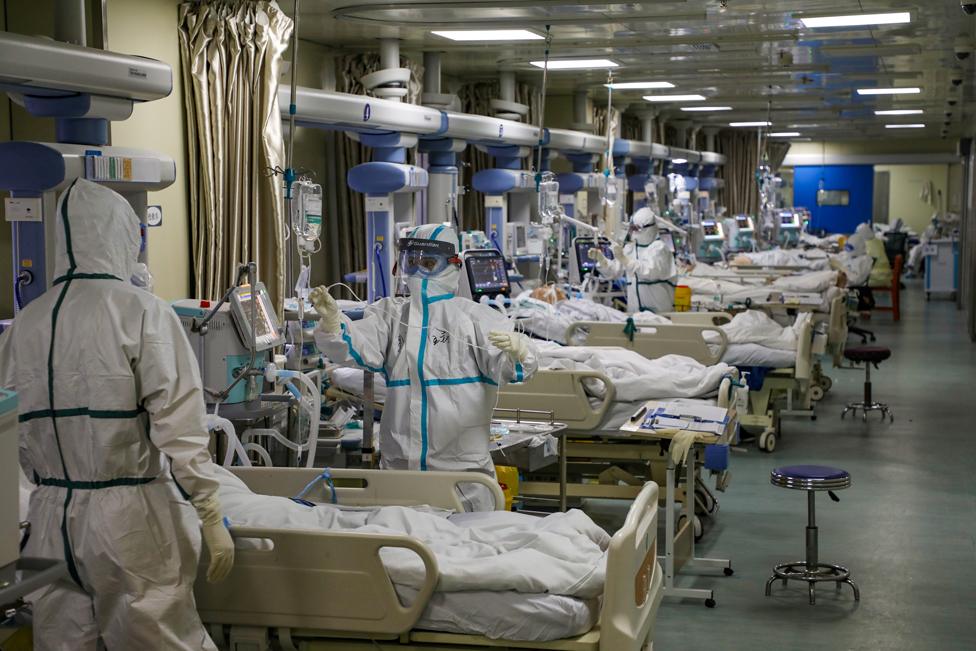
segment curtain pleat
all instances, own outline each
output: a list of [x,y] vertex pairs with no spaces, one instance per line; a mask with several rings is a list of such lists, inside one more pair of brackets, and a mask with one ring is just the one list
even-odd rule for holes
[[235,281],[237,266],[254,260],[275,304],[279,309],[285,295],[283,190],[281,181],[269,171],[285,167],[280,112],[277,97],[281,63],[292,29],[292,22],[273,1],[214,0],[181,4],[178,17],[189,152],[190,220],[194,290],[196,297],[217,298]]
[[716,149],[727,157],[726,164],[719,169],[717,176],[725,180],[724,200],[730,215],[743,214],[757,215],[759,207],[759,192],[755,174],[759,159],[759,147],[756,132],[751,131],[722,131],[716,139]]

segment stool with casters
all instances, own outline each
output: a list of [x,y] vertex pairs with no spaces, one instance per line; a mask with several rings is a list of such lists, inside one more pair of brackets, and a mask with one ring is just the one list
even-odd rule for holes
[[863,402],[848,402],[841,415],[842,419],[851,411],[856,418],[858,410],[862,410],[862,418],[866,423],[869,411],[881,411],[882,421],[886,419],[893,423],[893,415],[887,403],[874,402],[872,395],[871,370],[872,365],[877,369],[880,363],[890,358],[891,352],[889,348],[878,346],[862,346],[845,349],[844,354],[845,358],[855,364],[863,363],[865,367],[865,376]]
[[778,487],[807,491],[808,499],[808,524],[806,528],[806,560],[780,564],[775,567],[772,575],[765,584],[765,596],[770,596],[773,583],[778,580],[782,580],[785,587],[791,579],[808,583],[809,603],[814,606],[816,600],[815,585],[820,582],[834,582],[839,589],[840,584],[849,584],[853,589],[855,601],[860,601],[859,588],[852,579],[849,570],[843,566],[820,562],[818,552],[818,531],[815,518],[815,494],[819,491],[826,491],[833,501],[839,501],[834,491],[848,488],[851,484],[850,474],[844,470],[830,467],[813,465],[799,465],[777,468],[771,472],[771,484]]

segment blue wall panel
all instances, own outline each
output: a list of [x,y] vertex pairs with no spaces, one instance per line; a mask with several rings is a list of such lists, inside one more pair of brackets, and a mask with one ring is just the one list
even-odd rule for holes
[[[812,229],[817,230],[823,229],[830,233],[852,233],[858,224],[872,221],[874,169],[872,165],[834,165],[832,166],[796,166],[794,178],[794,206],[810,209],[812,216]],[[847,190],[850,194],[849,206],[818,206],[816,198],[822,178],[825,190]]]

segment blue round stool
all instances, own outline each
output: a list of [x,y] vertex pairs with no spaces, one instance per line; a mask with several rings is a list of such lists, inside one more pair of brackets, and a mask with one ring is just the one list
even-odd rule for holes
[[844,470],[825,466],[811,465],[798,465],[778,468],[771,472],[771,485],[808,492],[808,524],[806,528],[806,560],[777,565],[766,584],[765,591],[766,596],[770,596],[772,583],[781,579],[785,587],[789,580],[805,581],[808,585],[810,605],[815,604],[815,585],[819,582],[835,582],[838,586],[844,582],[852,587],[856,601],[860,600],[859,588],[851,578],[848,568],[837,565],[821,563],[818,556],[818,530],[815,520],[815,495],[817,491],[826,491],[833,501],[839,501],[834,491],[848,488],[851,484],[850,474]]

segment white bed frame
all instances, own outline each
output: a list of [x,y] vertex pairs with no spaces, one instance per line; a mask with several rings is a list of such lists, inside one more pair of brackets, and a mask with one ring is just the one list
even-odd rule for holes
[[[616,347],[634,351],[649,359],[656,359],[668,354],[675,354],[689,357],[708,367],[720,363],[728,345],[728,338],[722,329],[712,324],[700,325],[685,324],[675,325],[635,325],[636,331],[630,335],[624,333],[625,325],[621,323],[589,322],[576,322],[568,326],[564,341],[589,347]],[[711,347],[705,337],[706,332],[715,333],[716,342]]]
[[[656,614],[663,594],[663,575],[657,561],[658,485],[645,483],[630,509],[623,527],[611,538],[607,560],[607,577],[599,625],[591,631],[573,638],[550,642],[507,642],[476,636],[411,630],[424,611],[439,579],[436,558],[424,544],[408,536],[344,532],[231,527],[234,538],[266,541],[262,549],[237,549],[234,568],[225,582],[208,584],[201,570],[195,589],[198,610],[218,644],[234,651],[264,651],[271,636],[282,649],[343,651],[362,649],[440,651],[483,648],[552,651],[647,651],[652,644]],[[460,473],[334,469],[330,471],[337,486],[338,503],[351,506],[400,505],[428,505],[462,511],[456,485],[480,483],[490,488],[500,509],[505,501],[497,481],[478,473]],[[412,549],[422,560],[427,572],[424,585],[410,607],[402,606],[380,560],[379,551],[386,546]],[[232,470],[257,494],[295,496],[322,471],[290,468],[236,468]],[[311,502],[330,501],[321,485],[305,496]]]

